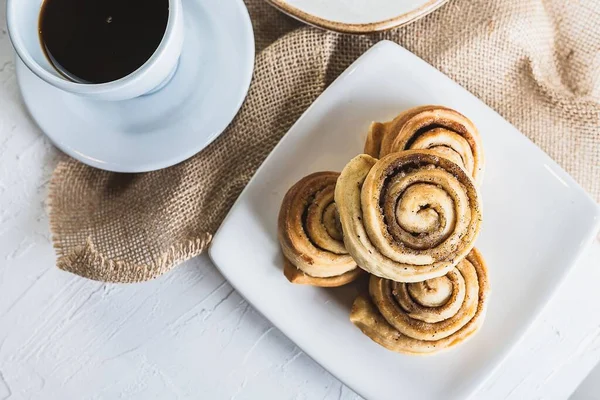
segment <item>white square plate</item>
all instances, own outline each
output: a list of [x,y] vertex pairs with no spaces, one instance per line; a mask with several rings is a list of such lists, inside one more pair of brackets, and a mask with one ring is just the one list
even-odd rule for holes
[[[269,156],[240,196],[216,235],[210,251],[211,258],[235,288],[276,326],[316,361],[363,396],[372,399],[457,399],[470,396],[501,363],[513,345],[520,339],[574,264],[599,227],[600,211],[598,206],[556,163],[499,115],[447,77],[414,55],[392,42],[380,42],[360,58],[323,93],[296,123]],[[480,130],[486,154],[486,173],[482,187],[483,225],[477,244],[488,262],[492,291],[487,318],[481,331],[466,343],[442,354],[428,357],[406,356],[387,351],[362,334],[349,320],[349,311],[357,290],[355,286],[327,289],[291,285],[282,274],[283,260],[277,240],[277,216],[284,193],[299,179],[312,172],[324,170],[340,171],[350,158],[361,153],[370,121],[387,121],[404,109],[423,104],[442,104],[456,109],[470,118]]]

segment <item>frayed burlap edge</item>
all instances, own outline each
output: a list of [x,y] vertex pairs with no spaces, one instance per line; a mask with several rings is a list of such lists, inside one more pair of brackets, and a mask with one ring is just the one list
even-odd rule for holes
[[[119,260],[110,259],[95,248],[91,236],[87,239],[85,245],[74,248],[67,252],[53,234],[52,241],[58,258],[56,264],[58,268],[92,280],[115,283],[133,283],[151,280],[171,270],[173,266],[199,255],[206,251],[212,239],[212,235],[206,231],[196,238],[172,245],[168,250],[154,255],[150,255],[151,262],[144,264],[134,264]],[[53,173],[49,185],[49,195],[47,201],[47,208],[51,232],[58,232],[58,220],[53,211],[53,198],[52,194],[56,192],[56,188],[63,182],[66,162],[60,161]]]

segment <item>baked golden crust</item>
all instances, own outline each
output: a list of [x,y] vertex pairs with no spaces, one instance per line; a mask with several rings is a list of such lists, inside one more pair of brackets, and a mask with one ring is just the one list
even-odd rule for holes
[[359,277],[366,274],[362,269],[356,268],[343,274],[331,277],[323,278],[314,277],[306,274],[301,270],[295,267],[288,259],[284,259],[284,275],[291,283],[298,284],[322,287],[339,287],[354,281]]
[[359,155],[348,163],[338,179],[335,191],[335,199],[340,217],[346,248],[359,266],[371,274],[398,282],[417,282],[445,275],[472,250],[481,225],[481,207],[479,195],[472,179],[461,167],[429,150],[410,150],[385,156],[379,161],[367,155]]
[[490,289],[486,264],[478,250],[474,249],[471,253],[444,277],[417,283],[399,283],[371,276],[369,288],[370,296],[359,296],[353,304],[350,319],[363,333],[382,346],[393,351],[412,355],[431,354],[453,347],[471,337],[481,326],[485,317]]
[[336,206],[334,202],[334,190],[339,173],[333,172],[316,172],[300,180],[288,191],[283,200],[278,219],[278,231],[279,241],[284,254],[289,263],[284,268],[285,275],[293,283],[307,284],[327,287],[343,285],[355,279],[359,274],[356,264],[345,248],[340,224]]
[[426,105],[406,110],[391,121],[384,123],[375,122],[371,126],[365,146],[365,153],[377,158],[383,157],[390,153],[412,149],[428,149],[443,157],[448,158],[466,170],[468,174],[472,176],[476,183],[480,184],[483,176],[484,162],[483,150],[480,136],[475,126],[468,118],[454,110],[442,106]]

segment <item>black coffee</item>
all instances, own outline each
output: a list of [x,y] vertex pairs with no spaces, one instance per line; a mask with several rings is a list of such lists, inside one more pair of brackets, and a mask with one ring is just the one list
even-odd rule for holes
[[168,0],[44,0],[39,23],[40,40],[48,58],[59,71],[72,80],[84,83],[105,83],[125,77],[139,68],[153,55],[163,38],[167,25],[169,10]]

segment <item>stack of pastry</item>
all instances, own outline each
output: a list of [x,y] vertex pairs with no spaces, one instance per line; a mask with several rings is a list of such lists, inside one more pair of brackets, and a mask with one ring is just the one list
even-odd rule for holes
[[355,300],[349,319],[366,335],[379,344],[391,350],[408,354],[434,353],[462,342],[478,330],[484,319],[489,289],[486,265],[479,251],[473,248],[481,226],[481,201],[477,189],[483,174],[483,153],[479,134],[471,121],[456,111],[440,106],[422,106],[405,111],[392,121],[372,124],[365,146],[365,152],[351,160],[341,172],[318,172],[304,178],[294,185],[285,196],[279,215],[279,238],[285,258],[284,274],[291,282],[326,287],[341,286],[369,273],[369,291]]

